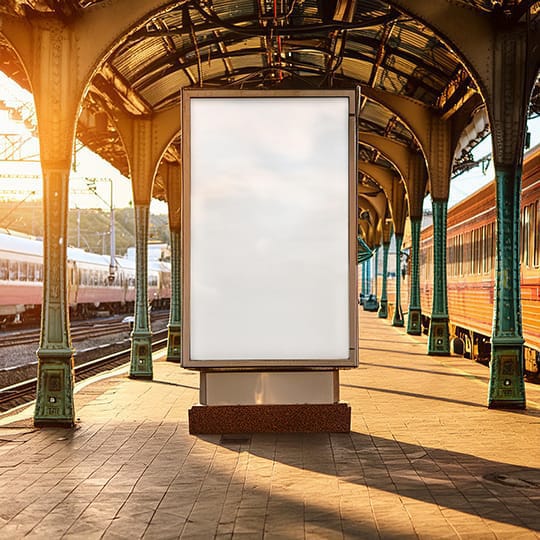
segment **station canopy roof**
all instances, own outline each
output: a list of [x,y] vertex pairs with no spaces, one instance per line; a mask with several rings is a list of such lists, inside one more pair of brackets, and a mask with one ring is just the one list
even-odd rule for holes
[[[128,34],[118,47],[111,51],[94,79],[85,99],[84,109],[79,122],[78,136],[85,144],[127,174],[127,163],[119,137],[103,112],[104,105],[111,111],[122,109],[134,115],[144,115],[179,105],[181,87],[278,88],[349,88],[362,85],[413,98],[433,108],[447,119],[465,105],[477,102],[476,113],[483,106],[476,84],[454,52],[429,28],[381,0],[194,0],[173,2],[160,14],[154,14],[143,24]],[[9,0],[0,6],[0,12],[28,18],[53,12],[68,23],[103,0]],[[376,102],[364,98],[361,104],[359,129],[377,133],[411,146],[415,145],[412,135],[400,119]],[[452,0],[486,15],[496,10],[506,10],[506,16],[521,18],[530,6],[529,0],[497,2],[492,0]],[[470,159],[470,148],[488,133],[487,116],[476,114],[475,126],[460,146],[461,152],[453,167],[464,167]],[[28,84],[15,56],[6,45],[0,47],[0,67],[24,86]],[[360,159],[391,167],[375,150],[360,146]],[[531,115],[540,113],[540,95],[538,81],[530,108]],[[172,145],[165,158],[171,161],[179,158],[178,147]],[[164,197],[163,187],[158,180],[154,188],[154,196]]]

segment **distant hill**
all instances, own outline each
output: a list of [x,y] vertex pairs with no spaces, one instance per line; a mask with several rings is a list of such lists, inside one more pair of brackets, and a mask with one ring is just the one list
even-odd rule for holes
[[[109,213],[99,209],[70,209],[68,219],[68,246],[80,247],[88,251],[109,254],[110,250],[110,242],[109,238],[110,220]],[[0,227],[10,229],[34,236],[43,237],[43,212],[41,202],[32,201],[23,203],[17,206],[20,202],[0,201]],[[133,208],[122,208],[114,210],[115,218],[115,225],[116,251],[117,255],[124,255],[128,247],[135,245],[135,236],[134,213]],[[167,215],[150,215],[149,241],[170,243]]]

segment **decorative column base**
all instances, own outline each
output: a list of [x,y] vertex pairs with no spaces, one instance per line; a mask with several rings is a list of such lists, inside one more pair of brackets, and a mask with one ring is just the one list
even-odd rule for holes
[[381,298],[380,305],[378,312],[378,317],[381,318],[387,318],[388,316],[388,301],[386,300],[382,300]]
[[520,338],[517,344],[515,339],[492,344],[492,349],[490,367],[490,378],[488,394],[488,408],[517,409],[525,409],[526,407],[523,362],[523,350],[522,341]]
[[428,355],[450,356],[450,343],[449,336],[448,319],[444,318],[440,319],[435,319],[432,317],[429,329],[428,342]]
[[181,359],[181,324],[169,324],[168,327],[167,354],[167,361],[175,363],[180,363]]
[[73,368],[73,351],[69,349],[40,349],[37,354],[39,358],[38,381],[34,420],[34,426],[39,427],[59,427],[72,428],[75,424],[75,411],[73,397],[73,383],[74,379]]
[[396,305],[395,308],[392,322],[392,326],[397,327],[403,327],[404,325],[404,321],[402,309],[400,305]]
[[132,342],[131,347],[131,364],[129,377],[135,379],[153,379],[152,354],[152,337],[151,333],[141,332],[133,332],[131,338]]
[[350,433],[351,407],[346,403],[328,404],[251,405],[195,405],[189,411],[189,434],[223,434],[293,432],[323,432]]
[[413,308],[409,307],[407,329],[407,333],[411,335],[421,335],[421,308]]

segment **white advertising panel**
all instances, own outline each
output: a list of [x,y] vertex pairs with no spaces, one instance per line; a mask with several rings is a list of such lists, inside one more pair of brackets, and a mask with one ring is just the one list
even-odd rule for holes
[[183,92],[183,292],[183,365],[190,367],[317,366],[356,365],[356,237],[355,92],[259,92],[247,91],[230,93],[198,90]]

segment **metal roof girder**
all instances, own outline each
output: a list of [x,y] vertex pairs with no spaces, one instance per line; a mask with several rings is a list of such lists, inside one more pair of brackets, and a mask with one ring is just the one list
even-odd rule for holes
[[432,29],[437,35],[449,48],[457,53],[472,72],[484,91],[488,89],[487,81],[490,81],[491,64],[488,60],[490,49],[494,46],[495,32],[494,18],[484,13],[480,13],[461,4],[444,0],[387,0],[390,5],[414,17]]

